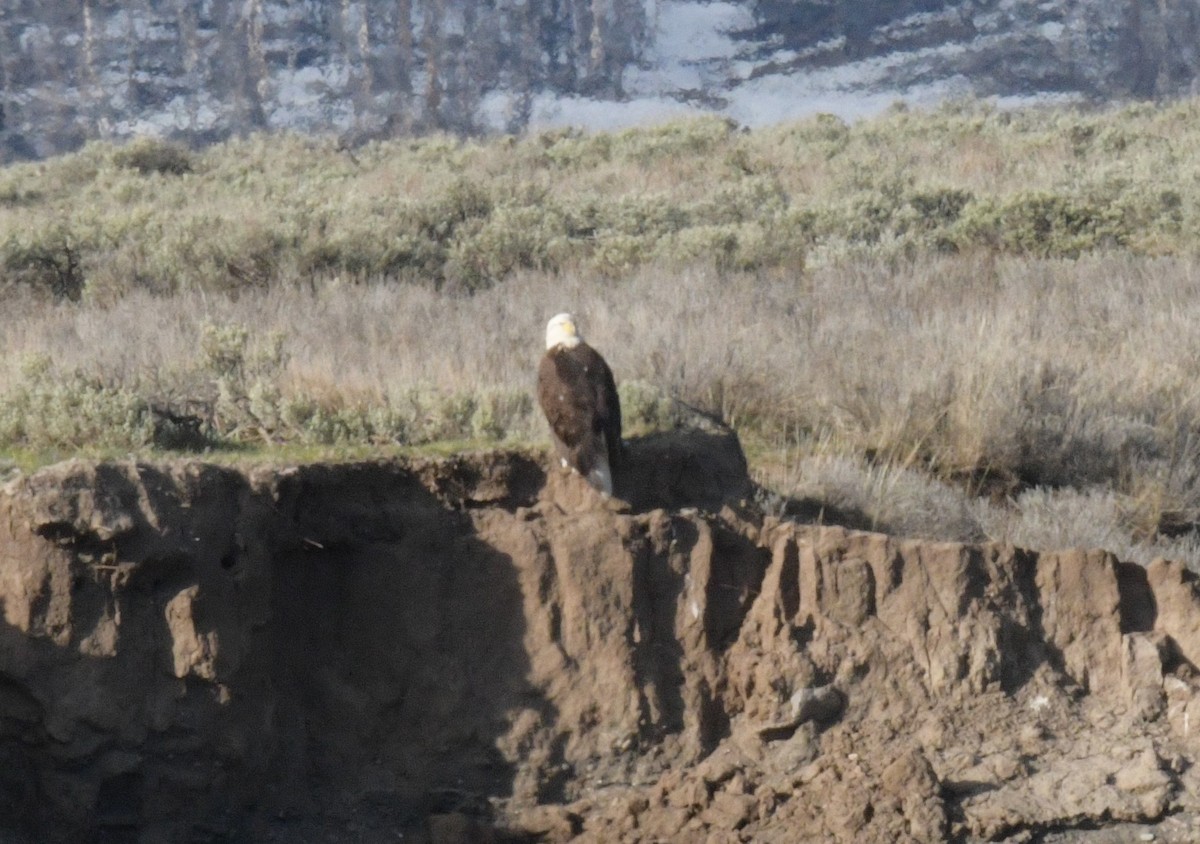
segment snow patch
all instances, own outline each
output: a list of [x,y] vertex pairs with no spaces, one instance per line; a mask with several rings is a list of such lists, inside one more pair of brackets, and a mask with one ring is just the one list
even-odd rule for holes
[[728,2],[677,2],[660,3],[655,28],[655,44],[651,54],[664,66],[719,59],[730,59],[738,54],[740,48],[730,33],[754,27],[754,16],[748,7]]
[[1065,30],[1064,24],[1057,22],[1047,22],[1042,24],[1039,30],[1041,35],[1049,41],[1053,42],[1057,42],[1061,40]]
[[[625,69],[622,78],[623,101],[602,100],[544,91],[522,101],[520,94],[498,90],[485,98],[479,115],[492,130],[510,131],[519,121],[518,103],[527,102],[530,130],[571,127],[589,130],[609,130],[657,123],[700,114],[721,114],[753,128],[828,112],[848,121],[877,115],[898,102],[917,107],[931,107],[945,100],[972,95],[972,81],[959,74],[939,72],[940,68],[989,45],[993,36],[982,35],[969,42],[952,42],[914,50],[900,50],[857,61],[799,68],[802,62],[839,53],[845,39],[833,39],[802,49],[772,49],[772,39],[754,41],[741,35],[752,30],[756,22],[750,4],[688,0],[647,0],[646,10],[655,36],[642,61]],[[914,14],[892,24],[892,33],[912,34],[948,18],[951,12]],[[1000,107],[1078,101],[1078,95],[1066,94],[990,98]],[[1047,23],[1038,32],[1049,41],[1063,37],[1063,24]]]
[[636,126],[647,126],[705,113],[705,111],[666,97],[647,97],[618,102],[549,93],[541,93],[532,98],[528,128],[533,131],[569,127],[574,127],[591,131],[609,131]]

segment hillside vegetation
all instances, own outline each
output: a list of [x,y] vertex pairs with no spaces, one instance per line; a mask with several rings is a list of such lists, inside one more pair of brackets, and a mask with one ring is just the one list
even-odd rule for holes
[[1200,510],[1200,303],[1200,101],[1092,113],[1067,110],[1004,112],[969,103],[926,114],[901,110],[851,126],[828,116],[752,133],[715,119],[612,134],[561,133],[480,141],[435,137],[342,149],[327,141],[264,135],[195,152],[149,140],[0,170],[0,445],[18,462],[100,450],[307,446],[361,451],[442,442],[541,442],[545,435],[529,389],[548,316],[570,308],[615,369],[632,433],[671,424],[678,399],[721,415],[739,429],[776,508],[802,496],[888,529],[949,538],[1002,538],[1036,546],[1097,543],[1139,559],[1161,552],[1196,560],[1192,539]]

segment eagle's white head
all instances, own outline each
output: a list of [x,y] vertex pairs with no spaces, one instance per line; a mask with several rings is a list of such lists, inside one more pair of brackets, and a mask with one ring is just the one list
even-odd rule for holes
[[569,313],[559,313],[548,322],[546,332],[546,346],[548,350],[560,345],[570,348],[577,346],[583,341],[579,333],[573,316]]

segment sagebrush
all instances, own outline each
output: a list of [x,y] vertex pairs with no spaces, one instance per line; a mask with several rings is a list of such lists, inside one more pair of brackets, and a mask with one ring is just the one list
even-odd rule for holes
[[375,143],[349,152],[323,140],[259,136],[196,152],[149,140],[120,149],[97,144],[59,160],[0,169],[0,396],[0,446],[10,449],[199,448],[288,444],[402,446],[442,441],[539,442],[546,436],[530,389],[546,318],[571,309],[617,373],[631,434],[673,425],[679,400],[722,416],[742,433],[758,477],[777,497],[815,496],[880,528],[950,537],[1048,542],[1047,534],[1072,535],[1056,507],[1109,514],[1126,547],[1187,550],[1200,516],[1200,360],[1196,213],[1200,205],[1200,102],[1099,111],[998,111],[977,104],[918,114],[901,110],[851,126],[829,116],[751,133],[717,119],[609,134],[551,133],[527,138],[468,141],[442,137]]

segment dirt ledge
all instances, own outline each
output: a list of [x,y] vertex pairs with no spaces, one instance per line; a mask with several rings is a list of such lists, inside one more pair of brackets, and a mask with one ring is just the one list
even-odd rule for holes
[[237,470],[198,463],[64,463],[6,484],[0,501],[0,840],[17,841],[427,841],[888,841],[1060,840],[1065,830],[1154,821],[1161,841],[1195,835],[1200,747],[1200,589],[1195,575],[1166,560],[1142,569],[1095,550],[1036,555],[1010,546],[938,544],[764,518],[746,503],[752,491],[736,438],[712,432],[634,442],[621,501],[606,501],[529,452],[496,452],[446,459]]

